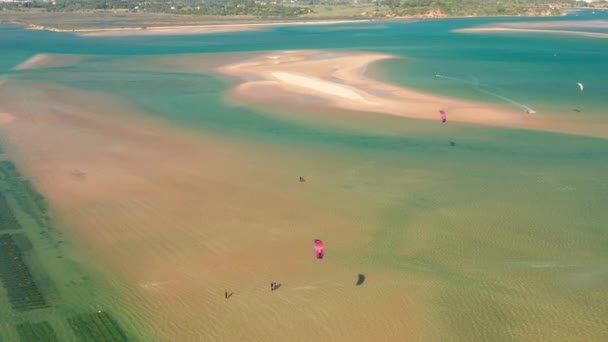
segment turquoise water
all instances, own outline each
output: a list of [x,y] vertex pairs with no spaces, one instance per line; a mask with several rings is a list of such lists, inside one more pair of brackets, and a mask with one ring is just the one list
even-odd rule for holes
[[[415,22],[376,22],[330,26],[282,27],[260,31],[191,36],[83,38],[72,35],[26,30],[12,26],[4,26],[0,35],[0,45],[3,51],[0,61],[0,70],[7,72],[27,56],[39,53],[97,54],[114,56],[272,50],[287,49],[351,49],[382,52],[405,57],[381,62],[373,68],[377,75],[388,81],[438,93],[483,101],[501,103],[515,108],[530,107],[538,112],[574,116],[572,109],[582,107],[584,116],[605,119],[601,109],[605,102],[608,49],[604,39],[554,35],[510,33],[492,34],[454,34],[450,30],[500,22],[530,21],[522,18],[466,19],[434,20]],[[608,18],[607,12],[580,12],[579,16],[533,19],[538,21],[579,20]],[[586,89],[579,94],[576,82],[584,82]],[[93,65],[87,70],[77,70],[93,72],[98,65]],[[130,82],[137,80],[137,76],[132,76]],[[433,77],[436,72],[443,77]]]
[[[327,176],[327,189],[336,193],[350,189],[362,192],[361,206],[380,206],[380,214],[339,206],[335,208],[371,226],[371,244],[354,258],[350,249],[335,249],[345,267],[364,265],[401,275],[426,277],[428,288],[403,287],[421,296],[411,300],[421,308],[420,317],[439,329],[427,335],[439,340],[511,340],[521,337],[537,338],[551,331],[565,340],[577,336],[590,341],[603,336],[608,305],[607,243],[605,202],[608,192],[608,140],[563,134],[460,124],[439,125],[435,122],[353,113],[348,123],[332,113],[308,113],[307,108],[289,109],[252,108],[225,102],[223,95],[233,84],[213,74],[194,74],[124,67],[122,63],[136,61],[139,56],[170,54],[298,49],[347,49],[383,52],[403,57],[378,63],[370,69],[374,77],[436,93],[513,106],[526,105],[544,114],[607,121],[608,45],[604,39],[536,34],[452,34],[453,29],[509,21],[530,21],[522,18],[479,18],[404,22],[376,22],[328,26],[282,27],[261,31],[192,36],[88,38],[65,34],[25,30],[15,26],[0,26],[0,72],[12,79],[54,82],[123,97],[147,113],[233,140],[317,151],[336,156],[338,174],[361,166],[362,173],[351,178]],[[88,54],[97,56],[72,67],[22,71],[9,70],[37,53]],[[608,18],[607,12],[582,12],[577,16],[535,19],[542,21]],[[399,176],[403,170],[416,170],[423,181],[418,183]],[[584,333],[575,335],[569,329],[582,321]],[[575,82],[584,82],[586,91],[580,93]],[[250,159],[267,160],[263,153]],[[121,317],[141,317],[124,312]],[[365,169],[364,162],[377,167]],[[140,330],[143,324],[131,324]]]

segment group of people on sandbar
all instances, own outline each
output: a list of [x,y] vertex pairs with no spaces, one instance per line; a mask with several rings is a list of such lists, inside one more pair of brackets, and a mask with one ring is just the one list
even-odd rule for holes
[[[274,291],[278,289],[281,285],[281,284],[275,281],[271,282],[271,291]],[[225,299],[229,299],[233,294],[232,292],[225,291],[224,294]]]
[[271,282],[271,291],[277,290],[280,286],[280,284],[276,282]]

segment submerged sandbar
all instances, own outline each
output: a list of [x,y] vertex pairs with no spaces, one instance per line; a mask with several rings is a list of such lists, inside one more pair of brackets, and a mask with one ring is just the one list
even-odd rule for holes
[[504,23],[496,23],[491,25],[458,29],[452,32],[466,33],[487,32],[511,32],[534,33],[563,34],[583,36],[597,38],[608,38],[608,33],[602,32],[595,32],[576,30],[577,29],[604,29],[608,28],[608,22],[601,20],[587,20],[583,21],[563,21],[541,22],[526,22]]

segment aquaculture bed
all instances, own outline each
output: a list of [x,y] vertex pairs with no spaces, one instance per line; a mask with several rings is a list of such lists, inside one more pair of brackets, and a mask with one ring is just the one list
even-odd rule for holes
[[43,322],[33,323],[28,322],[16,325],[16,328],[21,342],[54,342],[59,341],[57,337],[55,332],[52,327],[48,322],[44,321]]
[[19,174],[15,166],[11,161],[7,160],[2,160],[4,161],[0,161],[0,178],[8,180],[9,179],[15,179],[19,178]]
[[34,189],[30,182],[26,180],[12,179],[10,182],[10,189],[11,193],[18,203],[22,210],[36,220],[37,224],[44,227],[48,222],[48,218],[46,215],[46,204],[44,198],[37,192]]
[[20,227],[19,223],[16,218],[4,194],[0,192],[0,230],[19,229]]
[[[19,206],[25,213],[29,215],[41,226],[47,226],[49,222],[49,218],[47,214],[47,207],[46,202],[43,196],[35,190],[30,181],[22,179],[15,165],[10,160],[0,161],[0,180],[6,181],[9,187],[10,194],[15,198]],[[2,229],[1,224],[0,222],[0,229]]]
[[43,296],[35,282],[29,269],[25,263],[21,252],[11,234],[0,234],[0,279],[6,291],[13,309],[20,311],[32,310],[48,306]]
[[109,314],[104,311],[100,311],[92,314],[81,314],[68,319],[69,324],[79,340],[86,341],[126,341],[128,340],[124,332],[113,318]]

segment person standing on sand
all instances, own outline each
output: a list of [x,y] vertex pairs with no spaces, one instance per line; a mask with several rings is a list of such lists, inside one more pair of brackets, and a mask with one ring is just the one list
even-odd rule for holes
[[229,292],[225,291],[225,299],[228,299],[228,293]]

